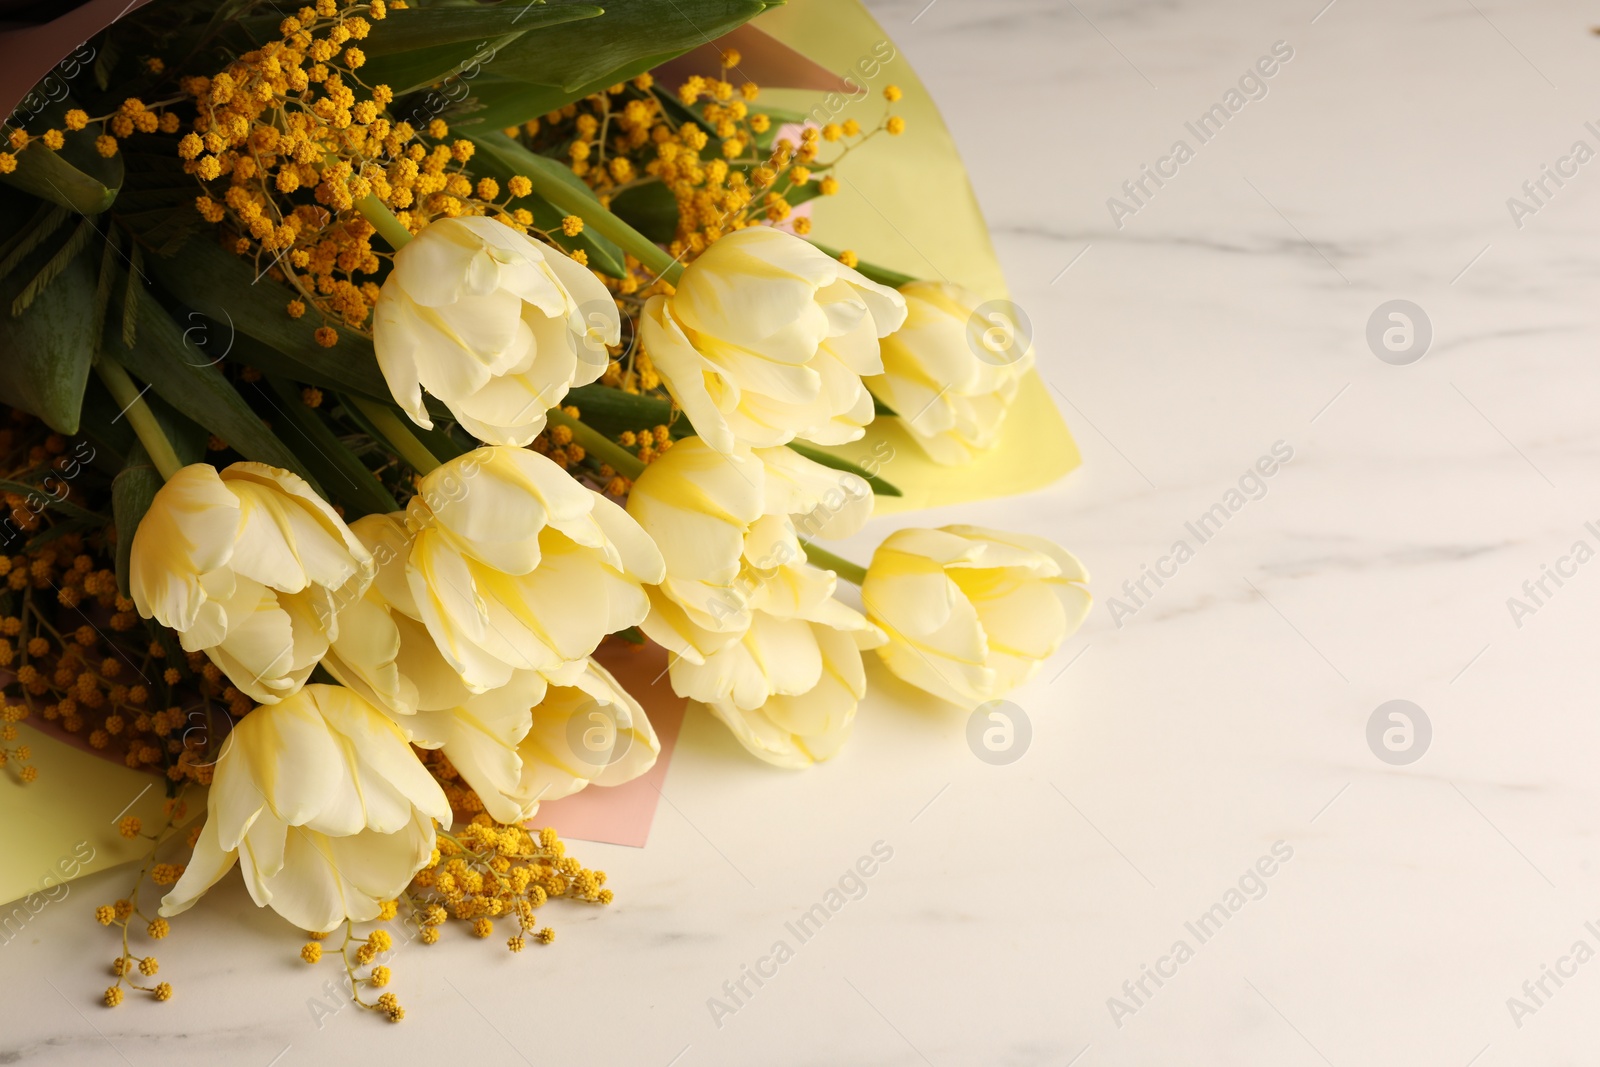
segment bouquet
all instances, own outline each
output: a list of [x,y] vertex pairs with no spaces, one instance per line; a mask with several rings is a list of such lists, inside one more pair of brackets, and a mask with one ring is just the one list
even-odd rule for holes
[[813,240],[812,199],[837,196],[858,153],[889,169],[907,124],[891,81],[871,122],[768,105],[737,44],[818,74],[746,22],[769,6],[759,0],[642,1],[620,6],[321,0],[284,15],[272,3],[154,0],[87,37],[25,95],[6,126],[0,160],[0,279],[7,555],[0,555],[0,661],[7,673],[3,759],[17,790],[50,772],[18,730],[25,721],[155,776],[167,793],[161,820],[121,819],[144,864],[129,895],[94,910],[121,938],[104,1003],[173,994],[144,946],[237,867],[253,900],[304,931],[308,964],[337,948],[357,1003],[399,1021],[386,963],[397,917],[429,944],[454,920],[487,939],[501,922],[511,952],[555,935],[535,914],[553,898],[607,905],[613,891],[536,821],[541,802],[633,779],[654,764],[660,745],[643,706],[595,657],[603,645],[664,647],[673,691],[710,711],[756,759],[802,769],[841,750],[867,687],[864,651],[913,687],[970,711],[1025,682],[1081,622],[1089,604],[1084,568],[1051,541],[972,525],[898,529],[862,567],[817,544],[860,532],[879,499],[902,492],[883,471],[898,439],[952,470],[991,454],[1029,377],[1033,347],[1004,302],[889,269]]

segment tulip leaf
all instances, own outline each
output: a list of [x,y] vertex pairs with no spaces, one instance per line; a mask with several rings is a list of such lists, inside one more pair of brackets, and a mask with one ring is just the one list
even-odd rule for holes
[[854,474],[860,477],[870,485],[874,494],[895,497],[903,496],[902,491],[882,477],[869,472],[859,465],[818,448],[798,441],[791,441],[787,447],[804,457],[829,468]]
[[142,446],[136,441],[121,472],[112,481],[112,500],[116,555],[115,569],[121,595],[128,596],[132,541],[136,530],[163,484],[163,479]]
[[[96,134],[93,129],[65,132],[63,148],[53,151],[36,139],[16,155],[16,168],[9,174],[0,174],[1,182],[84,215],[96,215],[108,209],[116,198],[124,179],[124,164],[120,154],[108,158],[101,156],[95,146]],[[67,108],[79,106],[67,97],[44,109],[36,116],[38,128],[64,129],[64,116]]]
[[[496,178],[503,185],[514,174],[527,174],[536,169],[554,175],[591,198],[594,194],[569,168],[557,161],[532,152],[499,132],[471,135],[481,152],[474,157],[474,170],[478,175]],[[561,221],[565,214],[536,193],[513,201],[513,206],[526,208],[534,215],[534,224],[567,251],[582,249],[591,268],[612,277],[623,277],[626,271],[622,249],[613,241],[588,227],[572,238],[561,233]]]
[[727,33],[775,4],[767,0],[633,0],[611,6],[597,19],[546,28],[525,34],[496,53],[492,75],[474,81],[471,96],[450,117],[452,124],[497,130],[520,124],[636,76]]
[[[408,457],[407,450],[398,447],[358,406],[341,397],[340,412],[370,437],[387,453],[405,462],[419,474],[427,473]],[[408,417],[396,406],[390,404],[400,421],[404,423],[424,449],[437,461],[446,462],[468,451],[459,447],[451,438],[437,430],[428,430],[411,423]]]
[[[137,335],[134,345],[126,345],[118,329],[108,329],[102,349],[190,420],[216,435],[245,457],[295,472],[316,486],[316,480],[307,467],[263,423],[217,367],[217,359],[207,356],[154,300],[147,297],[136,302]],[[120,316],[122,297],[113,297],[113,318]]]
[[536,4],[516,0],[503,5],[393,11],[359,46],[369,59],[360,70],[361,80],[368,85],[387,84],[398,96],[453,76],[466,83],[472,80],[504,50],[533,30],[600,17],[604,8],[588,4]]
[[317,474],[320,481],[347,510],[346,519],[351,520],[370,513],[388,513],[399,509],[399,505],[382,483],[343,442],[314,410],[306,406],[298,390],[282,378],[267,377],[267,388],[256,387],[263,400],[283,415],[295,431],[294,435],[284,434],[285,442],[292,442],[298,455]]
[[[88,258],[77,254],[61,257],[47,285],[31,285],[66,247],[54,227],[67,217],[48,213],[44,220],[35,215],[35,227],[49,227],[51,232],[35,240],[35,231],[15,230],[8,246],[13,254],[32,241],[32,246],[19,256],[5,255],[3,264],[11,269],[0,282],[0,394],[8,404],[38,416],[56,431],[67,434],[78,433],[82,402],[94,350],[93,319],[83,311],[93,305],[96,276]],[[19,317],[10,312],[31,286],[34,291],[30,304]],[[27,208],[7,196],[0,215],[19,213]]]
[[613,198],[611,208],[613,212],[653,242],[667,245],[676,237],[679,215],[678,203],[672,192],[661,181],[649,181],[624,191]]
[[543,116],[573,101],[598,92],[631,78],[675,57],[678,52],[643,58],[635,65],[612,72],[592,84],[569,90],[553,85],[542,85],[487,75],[472,82],[469,94],[447,113],[451,128],[470,135],[485,130],[503,130]]
[[390,12],[380,25],[374,24],[370,33],[359,45],[369,61],[360,74],[364,83],[374,84],[373,70],[379,57],[413,53],[446,44],[480,43],[490,37],[518,34],[543,27],[598,17],[605,9],[593,4],[560,2],[552,3],[518,0],[514,3],[409,9]]
[[[178,300],[215,325],[219,338],[192,338],[221,346],[223,353],[268,371],[321,387],[346,390],[377,399],[389,400],[389,391],[375,361],[370,341],[338,326],[339,343],[331,349],[321,348],[313,338],[320,321],[310,317],[291,319],[284,309],[299,294],[264,273],[259,275],[250,262],[218,246],[206,233],[186,242],[175,256],[149,256],[145,265],[148,273]],[[260,345],[244,358],[227,344],[236,334],[255,339]],[[185,333],[199,334],[204,323],[191,320]],[[262,349],[275,352],[275,360]]]
[[692,434],[693,430],[686,418],[674,419],[673,407],[669,399],[629,393],[603,385],[591,384],[570,389],[561,403],[578,407],[582,422],[614,438],[623,431],[634,431],[660,425],[670,425],[674,438]]
[[[137,444],[137,438],[127,420],[122,417],[121,407],[98,378],[92,376],[84,396],[80,434],[91,442],[95,450],[93,462],[111,477],[121,470],[126,458]],[[205,430],[177,413],[152,391],[144,397],[181,462],[185,465],[200,461],[205,455],[208,434]]]
[[603,87],[627,76],[620,71],[641,72],[649,66],[634,68],[643,61],[653,66],[723,35],[774,5],[762,0],[633,0],[609,6],[601,17],[590,22],[558,26],[526,35],[496,55],[495,72],[502,77],[561,89],[571,94],[561,104],[586,94],[594,84]]

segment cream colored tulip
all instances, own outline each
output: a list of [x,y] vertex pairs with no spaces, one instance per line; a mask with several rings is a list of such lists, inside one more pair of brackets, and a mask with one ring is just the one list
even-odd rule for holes
[[132,538],[129,583],[133,601],[141,614],[175,630],[185,651],[204,651],[242,693],[263,704],[280,700],[299,690],[338,633],[341,608],[359,599],[373,572],[372,557],[335,512],[297,475],[259,463],[240,462],[221,471],[202,463],[181,468],[159,491]]
[[683,655],[674,660],[669,671],[675,691],[705,704],[752,754],[774,765],[799,769],[835,755],[848,738],[866,683],[860,650],[881,644],[885,636],[864,617],[833,597],[835,574],[801,563],[787,565],[761,587],[758,606],[751,611],[751,623],[738,640],[694,661]]
[[868,617],[889,635],[889,642],[877,650],[891,671],[909,683],[967,708],[991,700],[1028,680],[1078,626],[1090,608],[1087,573],[1074,556],[1044,538],[955,524],[937,529],[903,529],[889,536],[874,554],[861,590]]
[[732,452],[738,444],[774,447],[798,437],[827,445],[860,438],[875,409],[861,378],[882,373],[878,339],[898,328],[905,317],[905,301],[893,290],[873,282],[796,237],[765,226],[753,226],[722,237],[686,267],[672,297],[652,297],[641,314],[641,341],[669,390],[702,437],[719,451]]
[[571,387],[598,379],[610,359],[606,347],[620,340],[620,317],[611,294],[587,267],[501,223],[485,217],[459,217],[436,220],[394,254],[394,268],[382,286],[374,313],[373,337],[378,363],[397,402],[420,426],[433,425],[421,398],[424,390],[440,399],[466,430],[484,442],[525,446],[545,427],[547,409],[556,406]]
[[459,706],[417,714],[407,726],[419,747],[440,748],[480,798],[486,811],[499,822],[520,822],[535,816],[541,801],[560,799],[592,785],[616,786],[639,776],[653,767],[661,746],[643,708],[597,663],[589,659],[568,685],[529,685],[539,675],[520,671],[506,687],[469,698]]
[[[442,750],[495,819],[509,823],[531,818],[541,800],[568,795],[591,783],[614,786],[651,767],[660,748],[644,711],[590,658],[543,670],[515,670],[501,686],[475,694],[443,657],[418,615],[406,573],[412,538],[398,515],[368,515],[351,526],[379,563],[377,576],[360,604],[347,612],[348,623],[323,664],[338,680],[389,712],[413,745]],[[605,719],[600,725],[589,724],[563,741],[565,726],[578,713]],[[611,731],[595,743],[606,723]]]
[[253,900],[304,930],[332,930],[347,919],[360,922],[376,918],[382,902],[397,897],[430,856],[435,843],[435,820],[448,827],[452,815],[443,791],[409,747],[400,729],[381,711],[350,690],[338,686],[310,685],[277,704],[258,707],[240,719],[224,743],[209,795],[207,819],[182,877],[162,901],[160,914],[170,917],[187,909],[237,863]]
[[474,693],[503,686],[517,669],[550,672],[586,660],[605,635],[641,623],[650,607],[643,585],[664,578],[663,558],[652,540],[620,506],[584,487],[548,458],[520,447],[487,446],[452,460],[423,477],[407,509],[406,523],[415,532],[404,571],[416,617],[425,626],[444,659]]
[[674,653],[696,661],[738,639],[747,630],[769,582],[782,586],[792,573],[783,566],[805,560],[797,533],[810,537],[846,537],[860,529],[870,515],[873,501],[870,486],[857,475],[824,467],[784,447],[720,453],[698,437],[688,437],[651,463],[634,483],[627,509],[662,549],[666,579],[648,589],[652,610],[642,627],[648,636]]
[[866,385],[894,411],[916,442],[938,463],[952,466],[968,462],[998,441],[1006,414],[1035,358],[1030,340],[1003,311],[983,314],[984,303],[977,295],[954,285],[932,282],[914,282],[900,288],[908,309],[904,325],[882,341],[883,374],[868,379]]

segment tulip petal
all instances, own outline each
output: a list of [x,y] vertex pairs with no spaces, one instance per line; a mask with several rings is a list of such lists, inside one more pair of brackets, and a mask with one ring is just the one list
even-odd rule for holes
[[231,870],[238,860],[235,851],[222,849],[219,844],[215,816],[207,818],[182,875],[174,886],[161,900],[159,914],[165,917],[175,916],[187,910],[212,886]]

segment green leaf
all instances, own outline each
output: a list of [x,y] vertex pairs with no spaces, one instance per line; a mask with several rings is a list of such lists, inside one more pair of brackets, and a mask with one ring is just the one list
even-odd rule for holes
[[269,430],[209,358],[185,338],[184,332],[155,301],[147,298],[139,301],[137,313],[138,338],[131,348],[117,335],[105,339],[102,349],[185,416],[224,440],[244,457],[293,471],[316,486],[316,480],[307,467]]
[[636,76],[667,60],[675,58],[675,54],[646,57],[637,64],[637,69],[627,68],[616,71],[591,85],[582,86],[572,92],[559,86],[537,84],[486,75],[473,81],[469,95],[445,114],[453,131],[470,135],[485,130],[503,130],[543,116],[571,102]]
[[802,456],[829,468],[855,474],[867,481],[876,495],[898,497],[904,494],[896,486],[877,475],[870,473],[855,463],[799,441],[791,441],[788,447]]
[[611,203],[611,210],[652,241],[661,244],[668,244],[675,238],[679,215],[677,200],[669,189],[661,181],[650,181],[627,190],[615,196]]
[[138,313],[143,284],[142,255],[137,244],[133,244],[130,262],[130,270],[127,276],[122,305],[121,339],[125,348],[132,348],[136,345]]
[[451,125],[498,130],[522,123],[638,75],[728,32],[776,4],[767,0],[632,0],[609,8],[598,19],[528,32],[498,52],[492,67],[494,77],[475,80],[470,98],[450,115]]
[[170,141],[152,139],[155,147],[166,151],[143,151],[136,147],[140,141],[126,142],[119,156],[125,160],[126,174],[124,187],[115,202],[118,225],[136,235],[139,243],[161,255],[171,255],[189,237],[206,225],[193,206],[199,190],[194,176],[183,172],[183,164],[172,151]]
[[[0,314],[0,395],[7,404],[34,413],[59,433],[78,433],[82,402],[94,351],[92,310],[95,286],[95,272],[87,257],[76,256],[62,264],[53,284],[42,289],[21,317]],[[0,282],[0,307],[11,307],[57,251],[46,241],[20,258],[11,274]],[[0,229],[5,229],[7,220],[0,218]]]
[[667,399],[636,394],[597,384],[591,384],[570,389],[562,403],[578,407],[583,422],[608,435],[614,437],[625,431],[634,431],[660,425],[670,425],[674,438],[694,433],[688,420],[683,417],[674,422],[672,403]]
[[112,225],[103,242],[94,297],[92,324],[93,336],[97,343],[103,337],[104,325],[112,290],[118,271],[117,256],[121,239],[121,231]]
[[105,517],[64,499],[58,499],[48,490],[40,487],[6,479],[0,479],[0,491],[10,492],[26,497],[36,494],[42,502],[42,506],[59,512],[65,516],[89,524],[101,524],[106,521]]
[[759,0],[630,0],[607,9],[598,20],[555,27],[523,36],[496,55],[494,70],[498,76],[539,85],[555,87],[571,93],[561,104],[586,94],[580,90],[596,84],[603,86],[616,81],[615,74],[645,60],[660,62],[715,39],[775,5]]
[[27,283],[11,304],[11,316],[20,317],[38,297],[87,246],[90,236],[97,233],[92,222],[87,218],[83,218],[68,239],[55,250],[51,257]]
[[106,91],[110,86],[112,74],[120,56],[116,41],[112,34],[105,34],[100,38],[99,49],[93,64],[94,81],[101,91]]
[[[95,449],[93,463],[111,477],[118,472],[137,443],[137,439],[126,418],[122,417],[121,405],[116,402],[98,376],[91,376],[83,400],[80,434],[89,440]],[[205,455],[208,434],[205,430],[180,415],[158,396],[151,392],[144,397],[184,465],[201,461]]]
[[[526,208],[533,214],[535,226],[549,233],[554,241],[568,251],[583,249],[591,268],[613,277],[622,277],[626,272],[622,250],[616,243],[588,227],[573,238],[561,233],[561,221],[566,214],[535,193],[514,201],[512,206]],[[527,174],[532,166],[554,173],[560,169],[575,187],[587,190],[587,186],[559,162],[532,153],[503,135],[496,133],[475,140],[482,152],[474,157],[473,170],[478,176],[495,178],[504,187],[508,179],[518,173]]]
[[[625,431],[666,424],[670,426],[673,438],[693,435],[695,431],[687,418],[674,419],[670,400],[628,393],[621,390],[595,384],[573,388],[563,402],[578,407],[582,421],[597,430],[613,437]],[[902,496],[902,491],[884,478],[868,472],[857,464],[796,440],[788,446],[801,455],[830,468],[855,474],[865,479],[877,495]]]
[[[357,405],[345,397],[339,397],[341,415],[354,423],[378,445],[384,452],[397,457],[404,463],[421,473],[416,464],[407,461],[404,451],[398,448],[394,444]],[[446,458],[434,452],[434,458],[442,460]],[[420,443],[422,437],[420,432],[414,434]],[[421,427],[411,426],[412,431],[421,431]],[[409,423],[409,419],[401,413],[400,417]]]
[[497,61],[499,54],[532,30],[599,17],[604,9],[590,4],[535,4],[517,0],[504,5],[392,11],[359,46],[369,60],[360,70],[361,79],[367,85],[388,84],[397,95],[410,92],[455,74],[463,81],[472,81],[486,64]]
[[66,221],[70,214],[68,210],[58,205],[52,206],[38,201],[38,209],[22,228],[13,234],[5,243],[0,261],[0,279],[9,276],[23,260]]
[[[84,215],[94,215],[106,211],[116,198],[124,179],[124,164],[120,154],[109,158],[101,157],[95,147],[96,135],[92,127],[81,131],[66,131],[63,149],[52,151],[36,140],[16,156],[17,166],[11,173],[0,175],[0,181]],[[69,108],[79,106],[69,97],[43,110],[33,124],[39,129],[64,129],[64,114]]]
[[129,575],[133,535],[163,484],[163,479],[140,444],[136,442],[131,450],[125,465],[112,481],[112,500],[114,527],[116,538],[116,572],[120,593],[129,596]]
[[266,379],[268,389],[256,387],[258,394],[292,426],[295,433],[284,432],[284,438],[331,492],[335,500],[347,507],[346,519],[351,521],[370,512],[388,513],[399,509],[399,505],[381,482],[339,438],[316,411],[305,405],[298,390],[286,380],[273,376]]
[[[265,371],[324,388],[346,390],[386,402],[393,399],[375,361],[371,341],[339,327],[339,343],[331,349],[321,348],[313,337],[319,322],[310,317],[291,319],[284,309],[299,294],[263,273],[258,277],[252,263],[218,246],[208,232],[191,238],[173,257],[151,257],[145,262],[148,273],[179,301],[216,325],[215,332],[225,339],[238,333],[261,343],[245,357],[236,348],[230,358],[241,359]],[[194,330],[205,324],[190,320],[187,328]],[[227,342],[219,341],[224,353],[228,352]],[[437,411],[449,417],[442,405]]]

